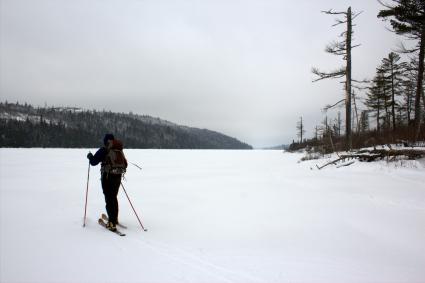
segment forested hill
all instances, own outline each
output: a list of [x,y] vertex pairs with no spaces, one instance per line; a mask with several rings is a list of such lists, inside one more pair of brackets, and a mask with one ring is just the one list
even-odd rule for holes
[[0,104],[0,147],[62,147],[66,148],[81,147],[97,147],[102,143],[102,139],[105,133],[112,133],[124,142],[125,148],[156,148],[179,149],[252,149],[251,146],[236,139],[211,130],[181,126],[161,119],[148,116],[100,111],[83,110],[78,108],[64,107],[52,107],[36,108],[31,105],[5,102]]

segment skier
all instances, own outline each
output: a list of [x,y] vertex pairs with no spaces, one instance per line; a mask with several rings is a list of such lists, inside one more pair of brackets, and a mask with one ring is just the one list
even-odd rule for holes
[[118,213],[119,209],[117,196],[121,182],[122,175],[127,167],[127,162],[122,151],[123,147],[120,141],[115,139],[113,134],[106,134],[103,140],[104,146],[100,147],[94,155],[90,151],[87,156],[92,166],[95,166],[101,163],[101,181],[103,193],[105,197],[106,209],[108,216],[107,228],[112,231],[117,231],[116,225],[118,224]]

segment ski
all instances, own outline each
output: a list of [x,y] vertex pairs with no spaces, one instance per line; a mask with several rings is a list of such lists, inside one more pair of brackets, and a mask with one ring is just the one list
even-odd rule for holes
[[103,227],[109,231],[110,231],[120,236],[124,236],[127,235],[123,233],[118,230],[114,231],[112,231],[108,229],[106,224],[101,217],[100,219],[99,217],[98,223]]
[[[101,216],[101,218],[105,221],[109,221],[109,219],[107,215],[103,213]],[[128,229],[126,228],[128,227],[120,223],[118,223],[117,226],[124,229]]]

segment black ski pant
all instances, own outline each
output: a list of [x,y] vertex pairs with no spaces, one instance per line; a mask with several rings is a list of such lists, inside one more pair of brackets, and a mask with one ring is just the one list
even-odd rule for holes
[[118,223],[118,213],[119,209],[117,197],[121,182],[121,174],[109,174],[103,173],[101,179],[102,186],[104,197],[105,195],[106,209],[109,220],[110,221],[116,224]]

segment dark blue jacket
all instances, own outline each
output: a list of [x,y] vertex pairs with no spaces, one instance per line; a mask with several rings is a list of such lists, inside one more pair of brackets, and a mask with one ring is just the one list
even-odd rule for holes
[[114,139],[114,135],[112,134],[105,134],[103,141],[105,146],[98,149],[96,153],[93,155],[88,155],[89,160],[91,165],[94,166],[95,166],[104,161],[107,154],[107,151],[106,146],[109,140],[113,140]]
[[104,161],[107,154],[107,149],[104,147],[100,147],[95,154],[89,158],[90,164],[93,166],[95,166]]

